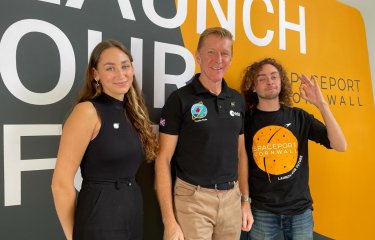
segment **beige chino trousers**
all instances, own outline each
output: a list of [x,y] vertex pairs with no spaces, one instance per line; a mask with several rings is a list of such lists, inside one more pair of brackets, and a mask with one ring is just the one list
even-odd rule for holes
[[233,189],[227,190],[220,190],[204,188],[190,184],[178,178],[177,177],[174,188],[174,200],[175,214],[178,222],[183,232],[185,240],[236,240],[240,238],[242,219],[241,202],[240,197],[241,195],[237,181]]

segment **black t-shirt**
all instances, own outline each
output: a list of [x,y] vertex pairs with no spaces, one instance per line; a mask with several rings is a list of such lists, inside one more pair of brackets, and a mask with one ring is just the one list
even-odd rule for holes
[[222,82],[222,90],[219,96],[215,96],[203,87],[199,80],[199,73],[193,77],[192,82],[172,93],[166,102],[162,110],[159,126],[159,132],[173,135],[178,135],[178,141],[174,155],[174,159],[176,164],[176,176],[190,183],[197,185],[203,185],[220,183],[237,180],[238,156],[238,139],[240,134],[243,134],[244,104],[242,96],[234,90],[228,87],[224,80]]
[[307,209],[312,207],[312,200],[308,184],[309,176],[308,153],[308,139],[324,145],[326,148],[330,148],[330,144],[325,125],[303,110],[298,108],[282,107],[278,111],[270,112],[266,112],[256,109],[247,111],[245,121],[245,139],[246,149],[249,156],[249,180],[250,194],[253,200],[252,206],[258,209],[269,211],[278,214],[293,215],[301,213]]
[[146,156],[137,133],[127,118],[123,104],[123,102],[103,93],[102,95],[90,101],[94,106],[100,118],[101,126],[98,135],[89,143],[81,163],[81,171],[83,179],[90,178],[109,179],[130,178],[134,178],[140,165]]

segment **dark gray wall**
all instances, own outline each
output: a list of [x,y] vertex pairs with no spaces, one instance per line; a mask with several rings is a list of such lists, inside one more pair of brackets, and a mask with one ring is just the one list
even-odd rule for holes
[[[42,125],[56,124],[61,125],[71,109],[78,91],[82,84],[88,56],[88,30],[100,31],[103,39],[113,38],[121,41],[131,49],[131,38],[143,39],[143,59],[142,63],[143,73],[143,89],[153,121],[158,122],[159,109],[153,108],[154,56],[155,41],[183,46],[179,28],[167,29],[158,26],[148,19],[143,10],[142,1],[130,1],[136,20],[123,19],[117,0],[88,0],[83,2],[82,9],[66,6],[67,1],[58,1],[60,4],[34,0],[1,0],[0,5],[0,36],[4,49],[9,50],[4,35],[7,31],[8,37],[11,29],[17,30],[19,21],[27,19],[38,20],[57,28],[64,34],[69,41],[74,51],[75,69],[74,83],[67,95],[57,102],[38,105],[26,102],[13,94],[8,88],[4,80],[5,65],[1,66],[0,96],[0,239],[9,240],[34,239],[42,240],[63,239],[63,234],[55,212],[50,188],[52,169],[29,171],[21,171],[21,204],[5,206],[5,188],[4,177],[5,171],[12,174],[10,170],[4,168],[4,142],[4,125],[31,125],[28,127],[37,129]],[[0,59],[16,58],[16,66],[19,78],[24,87],[34,93],[45,93],[51,91],[58,83],[61,69],[60,62],[60,56],[65,49],[59,49],[53,38],[47,34],[40,32],[28,32],[18,41],[15,57],[0,51]],[[159,211],[153,188],[153,164],[144,164],[138,175],[138,180],[144,192],[145,214],[145,239],[161,239],[162,233],[162,225]],[[44,136],[21,136],[21,147],[15,150],[20,152],[21,161],[33,161],[37,159],[56,158],[60,135],[48,135]],[[174,0],[155,1],[155,9],[161,17],[172,18],[176,12]],[[185,63],[171,54],[166,60],[166,72],[172,74],[184,71]],[[176,87],[167,87],[166,96]],[[38,27],[29,25],[31,29]],[[6,183],[10,186],[15,183]]]

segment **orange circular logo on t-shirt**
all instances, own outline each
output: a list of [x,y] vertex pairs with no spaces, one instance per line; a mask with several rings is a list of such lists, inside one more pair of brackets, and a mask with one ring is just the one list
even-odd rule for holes
[[298,143],[296,138],[290,130],[282,126],[271,125],[261,129],[257,131],[253,138],[253,144],[252,148],[253,152],[253,157],[258,167],[269,174],[280,175],[288,172],[293,169],[297,161],[298,149]]

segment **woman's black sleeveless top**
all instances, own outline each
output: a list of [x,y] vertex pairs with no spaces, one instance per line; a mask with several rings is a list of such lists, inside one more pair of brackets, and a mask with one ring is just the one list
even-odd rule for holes
[[88,145],[80,166],[83,179],[126,179],[134,179],[141,163],[145,157],[143,149],[137,133],[126,116],[123,102],[103,93],[97,98],[90,100],[94,106],[97,112],[101,122],[101,127],[98,134]]

